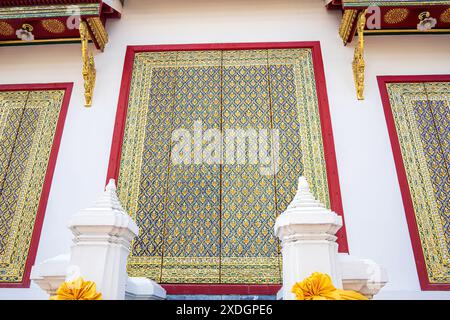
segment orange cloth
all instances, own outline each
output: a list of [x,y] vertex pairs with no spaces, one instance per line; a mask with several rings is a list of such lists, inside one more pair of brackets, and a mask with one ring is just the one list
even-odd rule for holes
[[292,291],[296,296],[296,300],[368,300],[368,298],[354,291],[348,290],[344,290],[336,289],[332,283],[330,276],[326,274],[316,272],[301,282],[298,282],[293,286]]
[[62,283],[56,292],[56,295],[49,298],[52,300],[102,300],[102,294],[97,292],[96,291],[96,284],[91,281],[85,281],[80,277],[75,280]]

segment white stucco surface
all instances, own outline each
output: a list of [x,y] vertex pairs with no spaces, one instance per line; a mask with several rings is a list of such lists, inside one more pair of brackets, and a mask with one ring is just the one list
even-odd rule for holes
[[[0,84],[75,82],[68,112],[44,222],[36,262],[67,252],[71,244],[71,234],[67,227],[69,217],[79,210],[92,204],[105,185],[112,136],[126,46],[130,45],[248,42],[321,41],[332,121],[350,254],[376,261],[387,269],[390,281],[377,298],[450,298],[450,292],[420,292],[420,288],[380,96],[376,79],[376,75],[395,75],[450,74],[450,35],[404,36],[388,36],[366,37],[366,100],[357,102],[352,73],[353,44],[345,48],[337,34],[341,15],[339,11],[326,11],[321,0],[152,0],[148,1],[126,0],[121,20],[110,20],[106,26],[111,40],[104,52],[96,54],[97,80],[92,109],[84,108],[80,45],[76,44],[16,47],[0,47]],[[0,289],[0,299],[33,298],[46,298],[45,294],[33,285],[31,289]]]

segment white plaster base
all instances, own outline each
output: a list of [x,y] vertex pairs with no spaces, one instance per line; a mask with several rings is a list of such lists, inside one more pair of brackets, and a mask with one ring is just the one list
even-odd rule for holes
[[[342,280],[342,289],[356,291],[371,299],[389,298],[396,299],[402,299],[411,296],[413,300],[416,295],[412,292],[405,292],[398,294],[396,293],[392,294],[392,293],[377,295],[386,284],[388,281],[387,271],[370,259],[360,259],[344,253],[339,253],[337,261],[338,265],[337,267],[340,272],[340,277]],[[285,295],[283,286],[277,294],[277,300],[282,300]],[[447,298],[450,299],[450,292]]]
[[387,271],[370,259],[360,259],[347,254],[340,253],[338,256],[338,260],[342,271],[342,275],[343,289],[348,290],[353,290],[361,293],[370,299],[380,291],[385,286],[388,281]]
[[50,295],[54,295],[61,283],[65,281],[66,275],[69,265],[70,258],[70,254],[64,254],[45,260],[41,263],[33,266],[30,278],[43,290]]
[[159,285],[159,284],[152,280],[145,278],[129,277],[126,284],[125,296],[125,300],[166,300],[166,290]]

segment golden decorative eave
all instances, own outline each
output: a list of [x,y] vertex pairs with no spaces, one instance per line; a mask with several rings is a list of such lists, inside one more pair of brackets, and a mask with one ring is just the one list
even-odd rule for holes
[[[356,29],[356,17],[359,12],[368,9],[367,18],[367,24],[365,27],[366,34],[374,35],[417,34],[435,34],[450,33],[450,1],[444,0],[415,1],[411,0],[381,0],[377,1],[367,0],[343,0],[341,1],[333,1],[332,7],[336,8],[340,7],[343,13],[339,30],[339,34],[345,45],[353,40]],[[419,26],[421,21],[421,14],[425,12],[428,13],[427,18],[433,19],[436,23],[431,28],[422,28]]]
[[352,65],[356,90],[358,100],[364,100],[364,74],[365,70],[364,51],[364,37],[368,35],[384,35],[417,34],[425,35],[432,34],[450,34],[450,1],[446,0],[430,0],[426,1],[406,0],[331,0],[327,2],[327,8],[342,9],[342,17],[339,29],[339,35],[342,40],[344,45],[351,43],[355,37],[358,39],[355,45],[354,56]]
[[40,44],[80,43],[82,54],[82,73],[84,82],[85,100],[85,106],[91,106],[95,84],[96,72],[93,52],[89,48],[89,42],[93,43],[98,50],[104,51],[109,39],[105,26],[106,22],[109,18],[120,18],[120,4],[114,8],[102,0],[0,0],[0,45],[21,46]]

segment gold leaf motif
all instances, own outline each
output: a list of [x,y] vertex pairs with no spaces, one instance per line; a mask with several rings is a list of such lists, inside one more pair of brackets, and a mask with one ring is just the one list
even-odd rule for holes
[[56,19],[50,19],[46,20],[43,20],[41,23],[43,28],[47,31],[51,33],[58,34],[63,33],[66,29],[64,24],[60,21]]
[[403,21],[407,18],[409,14],[409,10],[405,8],[395,8],[387,11],[384,17],[384,21],[388,24],[397,24]]
[[446,10],[441,14],[440,18],[441,22],[448,23],[450,23],[450,8]]
[[10,36],[14,34],[14,29],[10,24],[6,22],[0,21],[0,35],[5,36]]

